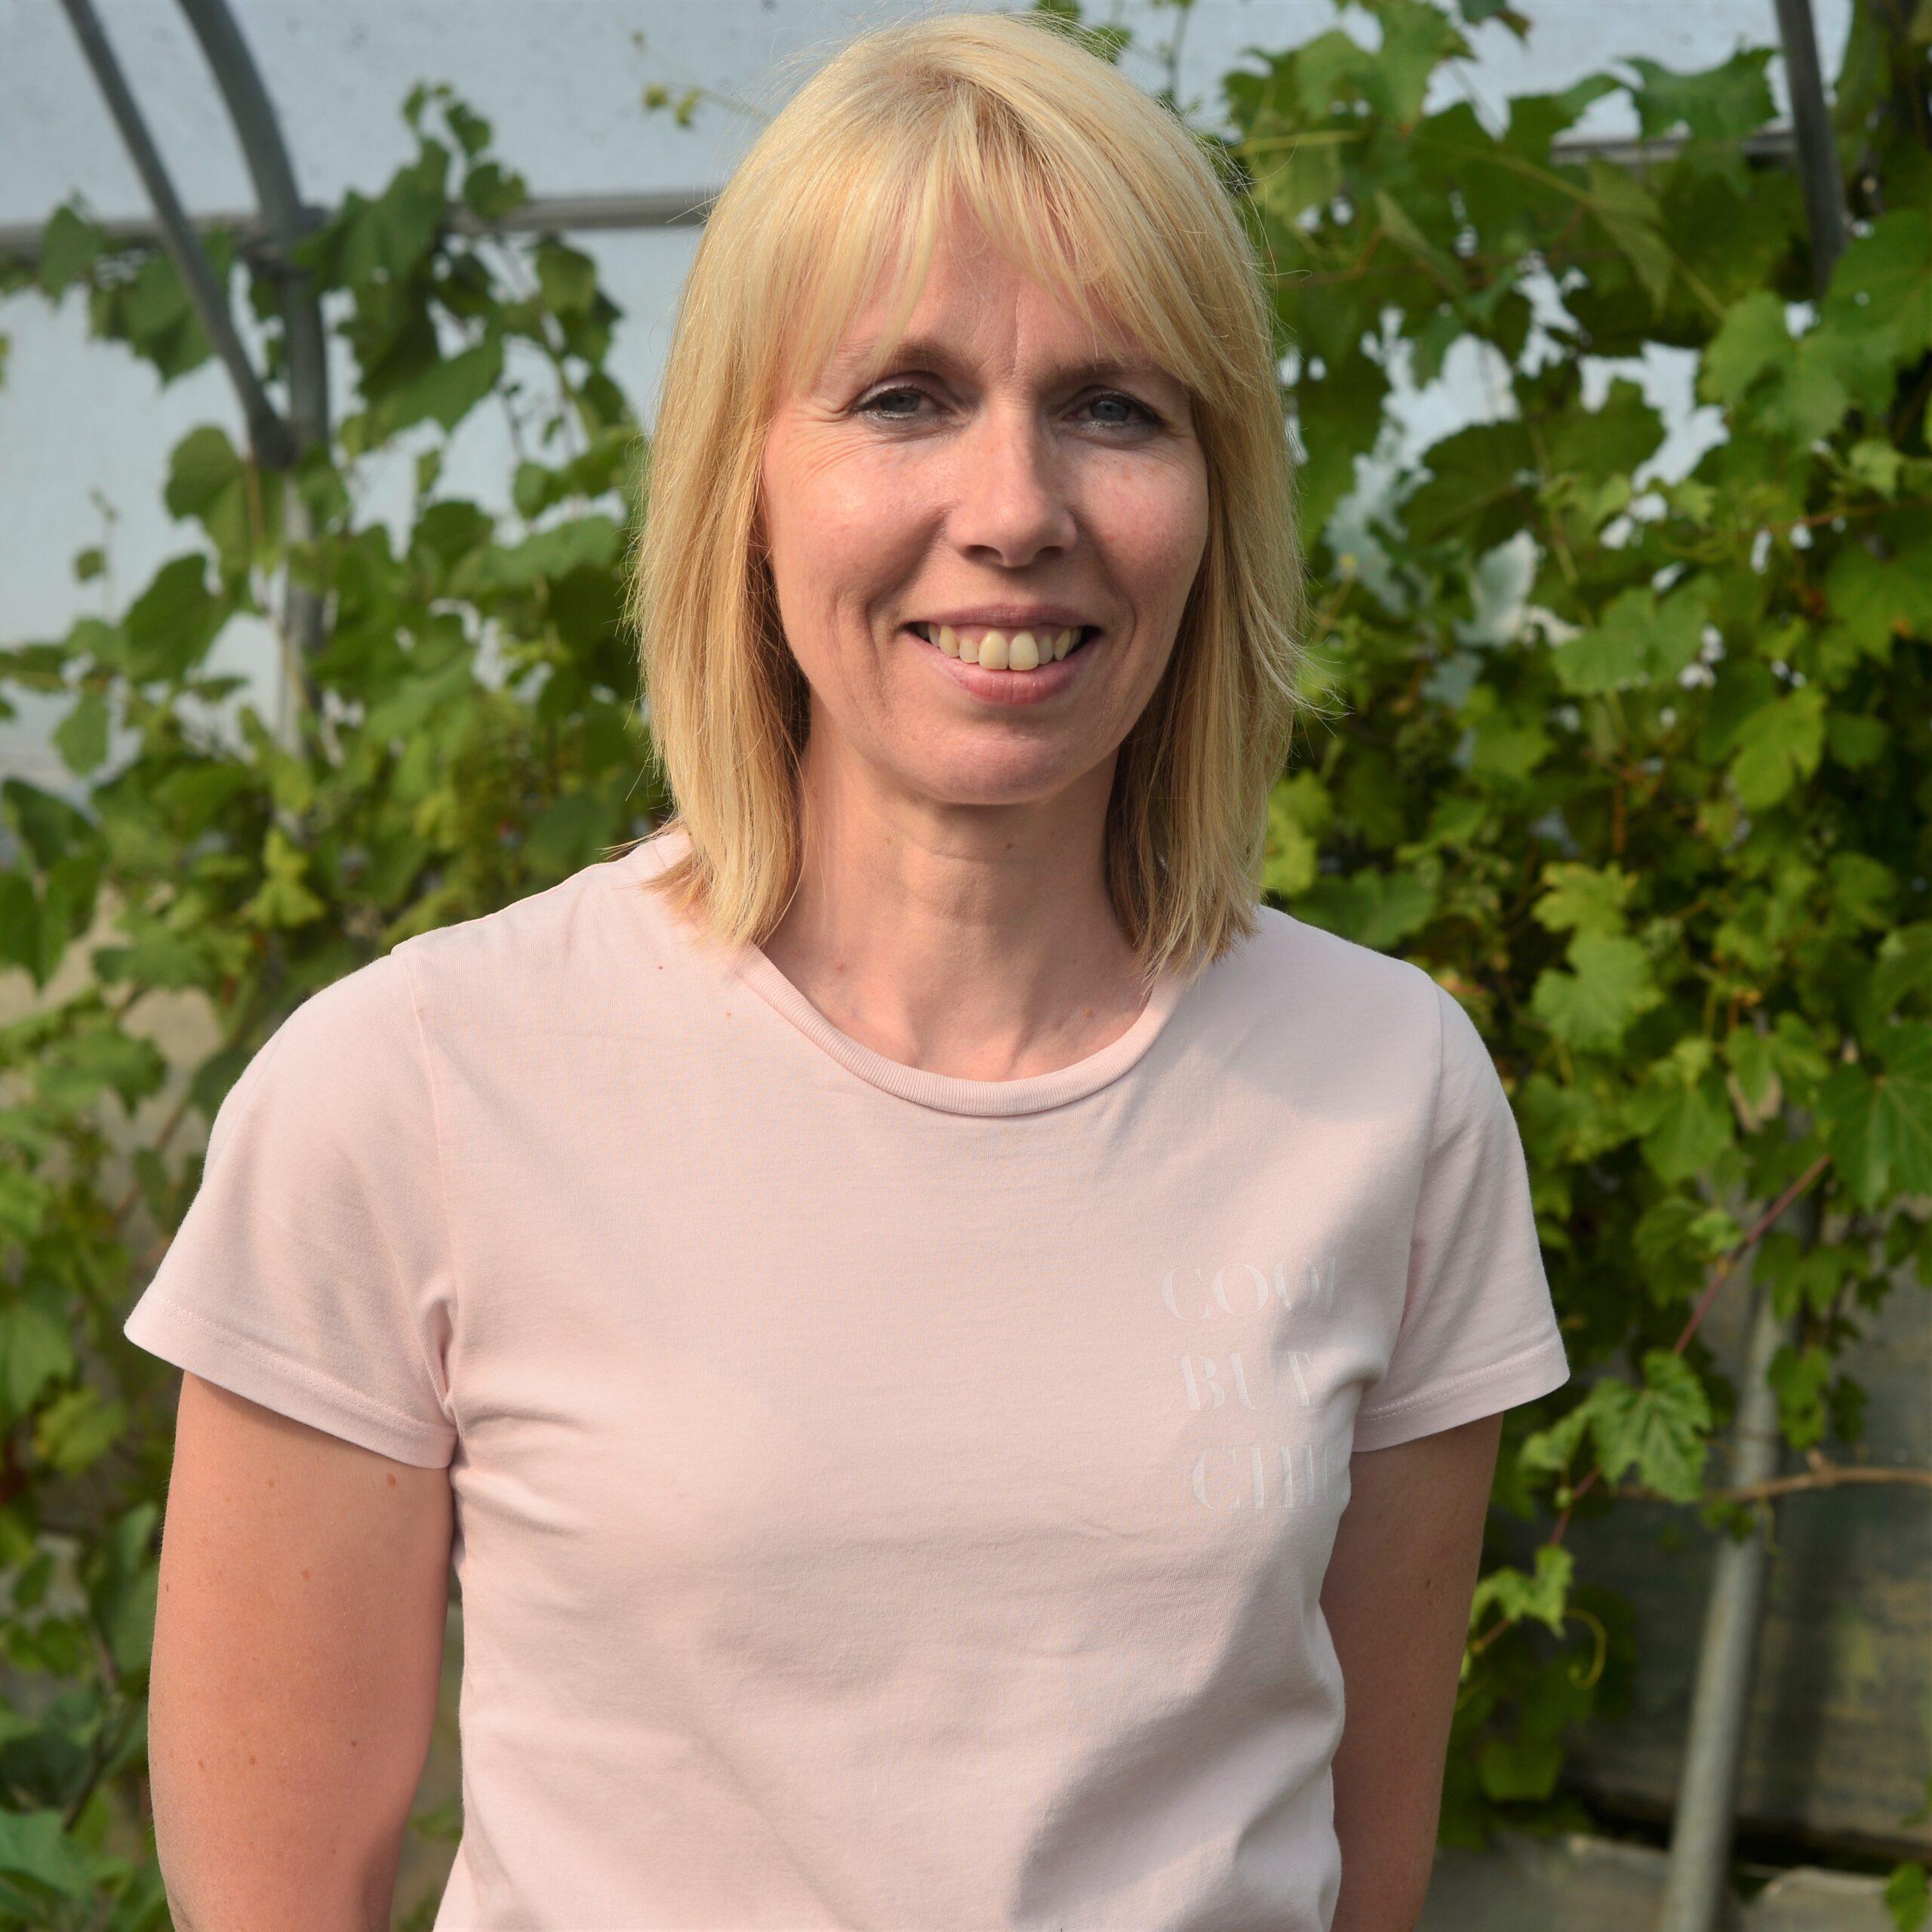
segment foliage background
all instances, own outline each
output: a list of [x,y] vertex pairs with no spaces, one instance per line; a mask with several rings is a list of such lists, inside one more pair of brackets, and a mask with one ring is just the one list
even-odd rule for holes
[[[1488,1553],[1474,1610],[1444,1800],[1444,1841],[1477,1844],[1494,1826],[1588,1825],[1558,1782],[1568,1749],[1641,1667],[1614,1604],[1575,1585],[1567,1529],[1636,1496],[1668,1499],[1715,1534],[1762,1534],[1762,1499],[1725,1491],[1708,1472],[1737,1398],[1698,1331],[1746,1252],[1792,1327],[1774,1371],[1786,1442],[1828,1484],[1825,1443],[1857,1443],[1863,1396],[1839,1359],[1898,1281],[1932,1283],[1932,2],[1860,7],[1832,96],[1852,238],[1818,300],[1798,182],[1749,144],[1773,117],[1765,47],[1687,75],[1635,57],[1556,94],[1424,112],[1431,78],[1479,20],[1529,27],[1497,0],[1377,0],[1374,53],[1340,28],[1248,58],[1221,82],[1234,139],[1209,138],[1272,272],[1316,609],[1315,724],[1275,789],[1266,888],[1296,915],[1426,964],[1470,1009],[1493,1048],[1521,1124],[1551,1278],[1577,1377],[1509,1420],[1494,1512],[1537,1531],[1527,1566]],[[56,740],[77,795],[1,783],[0,962],[41,989],[106,916],[87,985],[0,1029],[0,1632],[13,1686],[0,1710],[0,1926],[140,1928],[168,1924],[146,1807],[144,1703],[174,1374],[118,1333],[199,1177],[189,1134],[299,1000],[415,931],[494,909],[588,864],[662,813],[619,595],[626,546],[648,506],[648,442],[605,361],[617,315],[589,257],[561,238],[492,231],[527,192],[485,120],[444,87],[408,97],[416,158],[376,193],[348,195],[299,251],[355,360],[355,393],[287,484],[208,426],[174,451],[166,504],[200,539],[62,636],[0,648],[0,688],[65,702]],[[175,378],[210,353],[166,257],[118,247],[72,205],[15,279],[84,301],[92,334]],[[1386,453],[1395,371],[1423,382],[1473,347],[1508,399],[1404,466],[1365,528],[1337,517],[1362,459]],[[232,623],[279,618],[284,572],[324,598],[327,642],[298,663],[286,730],[206,660]],[[1656,470],[1666,426],[1634,380],[1595,371],[1654,344],[1690,353],[1722,432],[1682,474]],[[114,1129],[171,1082],[143,1011],[183,992],[205,998],[220,1040],[128,1161]],[[443,489],[441,450],[472,411],[504,411],[518,451],[506,517]],[[1626,164],[1555,145],[1598,96],[1620,90],[1658,151]],[[218,236],[216,260],[280,353],[274,264]],[[368,511],[371,466],[426,436],[401,534]],[[1924,1922],[1925,1873],[1906,1863],[1891,1879],[1896,1922]],[[688,122],[704,96],[654,88],[647,103]],[[1054,11],[1115,58],[1126,36]],[[108,557],[88,548],[75,574],[106,587]],[[447,1806],[415,1829],[448,1840]]]

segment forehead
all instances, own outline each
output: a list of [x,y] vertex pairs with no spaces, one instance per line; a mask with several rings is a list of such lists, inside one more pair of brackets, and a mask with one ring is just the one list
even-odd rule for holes
[[1004,360],[1017,336],[1022,360],[1047,380],[1140,379],[1180,389],[1178,382],[1097,306],[1091,318],[1067,308],[1055,293],[983,251],[972,257],[969,272],[961,273],[961,258],[938,255],[894,343],[892,330],[894,291],[888,288],[857,305],[826,356],[826,374],[833,380],[848,379],[873,368],[918,366],[949,374],[968,373],[989,350]]
[[[946,374],[971,374],[979,358],[969,339],[940,331],[913,331],[905,334],[893,355],[881,359],[869,334],[850,340],[829,358],[827,373],[835,379],[851,377],[875,363],[892,368],[917,366]],[[1180,389],[1181,384],[1152,358],[1124,346],[1112,350],[1102,345],[1083,352],[1045,353],[1029,360],[1038,362],[1040,379],[1051,383],[1109,380],[1140,380]]]

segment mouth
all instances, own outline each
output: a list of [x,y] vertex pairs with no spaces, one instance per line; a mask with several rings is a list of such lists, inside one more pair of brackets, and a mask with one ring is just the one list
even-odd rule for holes
[[1100,635],[1102,627],[1093,625],[1004,629],[988,626],[969,626],[963,633],[930,622],[914,622],[905,626],[911,634],[950,657],[991,669],[1011,670],[1020,675],[1048,666],[1075,654]]

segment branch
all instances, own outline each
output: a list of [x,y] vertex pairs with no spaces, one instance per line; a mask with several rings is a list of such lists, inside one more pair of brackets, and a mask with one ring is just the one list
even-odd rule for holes
[[[1900,1484],[1932,1489],[1932,1470],[1889,1469],[1831,1463],[1820,1460],[1807,1472],[1783,1476],[1754,1484],[1708,1491],[1690,1501],[1700,1505],[1719,1502],[1746,1503],[1767,1500],[1800,1492],[1831,1488],[1847,1484]],[[1608,1493],[1617,1497],[1683,1503],[1687,1499],[1668,1497],[1642,1486],[1614,1486]]]
[[1821,1155],[1781,1194],[1725,1257],[1715,1271],[1682,1332],[1673,1344],[1671,1352],[1681,1355],[1704,1318],[1720,1288],[1740,1260],[1788,1208],[1832,1163],[1832,1155]]

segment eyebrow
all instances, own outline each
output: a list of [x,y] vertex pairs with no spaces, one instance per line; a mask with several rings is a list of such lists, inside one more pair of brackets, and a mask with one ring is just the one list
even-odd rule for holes
[[[1174,377],[1152,362],[1116,356],[1106,356],[1057,368],[1048,373],[1055,381],[1146,379],[1178,384]],[[961,366],[961,358],[949,344],[938,338],[910,335],[901,341],[881,368],[913,362],[925,362],[940,368],[956,371]],[[877,345],[865,344],[845,350],[834,355],[831,367],[841,373],[856,369],[871,360]]]

